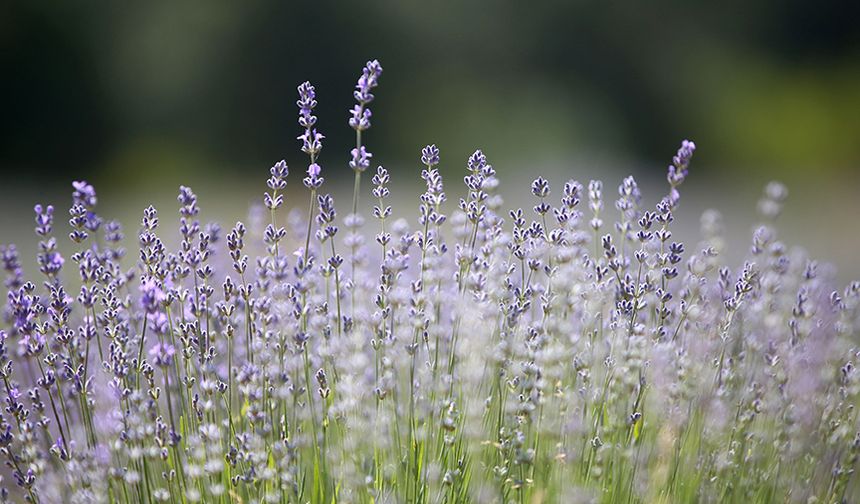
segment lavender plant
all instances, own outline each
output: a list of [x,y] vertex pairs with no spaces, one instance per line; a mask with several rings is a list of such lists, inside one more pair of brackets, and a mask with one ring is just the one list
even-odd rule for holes
[[[860,498],[854,471],[860,451],[858,428],[860,281],[838,289],[835,273],[779,241],[775,223],[788,192],[781,184],[769,183],[758,206],[762,218],[744,263],[734,268],[722,260],[727,246],[718,212],[703,215],[701,241],[685,244],[674,240],[672,226],[696,144],[684,140],[667,171],[668,193],[652,208],[645,206],[632,176],[619,185],[614,216],[601,181],[567,181],[557,193],[544,177],[531,185],[532,210],[504,208],[496,172],[480,149],[467,159],[462,198],[449,209],[436,145],[425,146],[420,156],[426,191],[419,197],[414,227],[388,203],[392,173],[377,166],[370,191],[376,226],[365,243],[360,210],[361,177],[372,159],[362,142],[381,66],[371,60],[357,83],[350,125],[357,133],[351,161],[356,187],[344,237],[333,197],[324,193],[314,87],[307,82],[297,87],[301,148],[307,156],[308,214],[281,215],[290,171],[283,160],[272,166],[263,200],[268,216],[248,226],[238,221],[222,242],[218,225],[201,225],[197,195],[188,187],[179,188],[179,248],[171,251],[159,237],[161,216],[151,205],[142,212],[136,253],[127,256],[119,223],[101,219],[93,186],[75,181],[67,235],[76,249],[67,261],[58,250],[54,206],[35,205],[39,279],[26,279],[14,244],[0,249],[7,293],[0,332],[0,369],[5,407],[0,415],[0,453],[7,467],[0,494],[1,501],[145,503],[160,502],[421,502],[852,502]],[[349,262],[337,252],[348,248]]]

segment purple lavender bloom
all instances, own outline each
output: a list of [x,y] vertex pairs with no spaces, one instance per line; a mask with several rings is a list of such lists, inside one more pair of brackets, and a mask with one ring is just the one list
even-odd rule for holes
[[147,277],[142,280],[140,285],[141,299],[140,299],[142,307],[146,310],[147,313],[155,313],[166,298],[166,295],[156,280],[152,277]]
[[73,196],[73,200],[74,204],[81,204],[90,210],[96,206],[97,202],[97,198],[96,193],[92,185],[89,184],[85,181],[74,181],[72,185],[74,189]]
[[[43,239],[39,244],[40,252],[37,256],[37,260],[42,273],[49,277],[53,277],[57,275],[64,264],[64,260],[61,254],[56,250],[57,246],[56,239],[48,236],[52,230],[53,214],[53,207],[49,205],[45,208],[40,205],[36,205],[34,209],[36,213],[36,225],[35,232]],[[87,211],[80,205],[74,206],[80,209],[82,215]],[[85,222],[85,218],[81,215],[81,227]],[[86,233],[81,230],[81,234],[85,237]]]
[[318,118],[312,113],[317,104],[315,90],[314,86],[307,81],[298,86],[299,100],[296,102],[299,109],[299,116],[298,121],[299,125],[305,128],[304,133],[296,138],[302,141],[302,151],[311,157],[312,163],[322,148],[322,140],[326,137],[314,128]]
[[285,160],[281,160],[270,168],[271,177],[267,181],[268,187],[273,190],[281,190],[286,188],[287,183],[285,179],[289,175],[289,170]]
[[482,170],[487,164],[486,157],[482,151],[483,150],[478,149],[469,157],[468,162],[468,168],[471,172],[476,173]]
[[694,152],[696,151],[696,146],[694,142],[684,139],[677,153],[673,158],[673,164],[680,169],[683,168],[687,168]]
[[69,223],[73,230],[69,236],[72,241],[76,243],[82,243],[89,235],[86,230],[89,228],[88,223],[88,215],[89,213],[83,205],[79,204],[75,204],[69,211],[70,218]]
[[44,207],[38,203],[34,208],[36,215],[35,221],[37,225],[35,229],[36,233],[40,236],[46,236],[51,233],[52,227],[54,207],[51,205]]
[[184,186],[180,186],[180,192],[177,199],[182,206],[180,212],[183,217],[189,217],[197,215],[199,212],[199,208],[197,205],[197,197],[189,187]]
[[149,355],[153,360],[154,364],[161,367],[168,367],[172,365],[176,351],[174,346],[168,343],[157,343],[148,351]]
[[29,287],[34,287],[29,283],[13,291],[8,292],[8,303],[13,315],[13,326],[17,333],[22,334],[27,334],[33,331],[36,314],[33,300],[31,296],[27,294]]
[[374,95],[370,92],[378,85],[378,79],[383,70],[378,60],[373,60],[367,62],[358,80],[354,94],[355,99],[363,106],[369,103],[374,99]]
[[64,259],[60,253],[56,251],[47,252],[39,258],[40,266],[40,270],[47,275],[56,275],[61,270],[64,263]]
[[352,149],[351,152],[352,158],[348,165],[354,170],[364,172],[370,165],[370,160],[373,156],[370,152],[369,153],[363,145],[361,147]]
[[372,114],[369,108],[365,108],[361,105],[356,105],[350,110],[351,116],[349,120],[349,125],[354,129],[361,131],[368,129],[372,123],[370,121]]
[[676,205],[680,198],[677,188],[683,183],[688,174],[688,166],[696,147],[694,142],[687,140],[683,140],[681,145],[673,159],[673,164],[668,167],[667,180],[671,186],[669,197],[669,201],[672,206]]
[[302,152],[315,157],[322,150],[322,140],[326,137],[315,129],[306,129],[304,133],[296,138],[302,141],[302,146],[301,148]]
[[289,174],[289,170],[285,161],[281,160],[274,165],[270,170],[271,176],[267,181],[267,186],[274,192],[270,193],[268,192],[264,193],[264,204],[269,210],[274,211],[282,206],[284,199],[284,195],[277,192],[286,188],[287,184],[286,178]]
[[382,72],[382,68],[377,60],[372,60],[367,62],[357,82],[354,97],[358,103],[350,111],[349,125],[355,130],[360,132],[369,128],[372,114],[367,105],[374,100],[374,96],[371,91],[378,85],[378,79]]
[[432,145],[428,145],[422,149],[421,162],[430,168],[440,163],[440,152],[435,144],[430,144]]
[[307,176],[303,180],[304,185],[310,189],[317,189],[321,186],[324,181],[324,178],[320,177],[321,171],[320,165],[316,163],[312,163],[307,170]]
[[17,289],[22,286],[24,282],[23,277],[23,271],[21,267],[16,246],[10,244],[8,247],[0,246],[0,261],[3,265],[3,269],[6,273],[6,277],[5,286],[11,290]]
[[158,334],[167,334],[169,327],[169,320],[164,312],[158,311],[160,312],[152,313],[147,315],[148,321],[148,327],[150,327]]
[[312,128],[316,123],[317,117],[313,115],[313,110],[317,104],[314,85],[307,81],[298,86],[299,100],[296,102],[299,109],[299,117],[298,121],[299,125],[307,129]]
[[673,164],[669,166],[668,171],[667,179],[672,186],[679,186],[685,179],[688,174],[688,169],[689,163],[696,148],[695,143],[688,140],[684,140],[681,145],[677,153],[673,158]]
[[[84,181],[75,181],[73,184],[73,207],[82,207],[85,211],[78,212],[81,218],[80,232],[84,229],[94,232],[98,230],[102,221],[94,211],[97,202],[97,198],[95,190],[93,186]],[[73,240],[80,237],[76,236]]]

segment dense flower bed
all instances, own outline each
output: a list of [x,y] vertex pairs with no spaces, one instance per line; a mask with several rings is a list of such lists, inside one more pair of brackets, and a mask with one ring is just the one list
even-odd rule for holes
[[302,181],[310,196],[287,216],[283,208],[289,169],[282,160],[271,167],[261,225],[234,224],[224,238],[217,224],[201,225],[197,196],[185,186],[179,192],[179,247],[171,251],[162,240],[161,215],[152,206],[143,210],[135,252],[126,254],[120,225],[98,215],[96,191],[86,182],[75,182],[69,222],[77,252],[64,258],[57,249],[54,206],[35,206],[41,278],[26,280],[14,245],[1,249],[8,293],[0,334],[0,369],[5,407],[0,416],[0,455],[8,466],[3,499],[60,502],[837,502],[860,498],[852,473],[860,450],[857,419],[860,282],[841,288],[810,259],[779,242],[774,224],[787,193],[781,184],[768,184],[759,205],[761,221],[743,266],[725,265],[721,219],[715,210],[703,215],[701,242],[685,244],[673,240],[672,225],[695,145],[684,140],[668,168],[666,196],[653,208],[643,206],[635,179],[624,179],[613,202],[599,181],[565,183],[558,191],[541,177],[532,184],[533,209],[505,209],[495,170],[480,150],[468,158],[463,195],[454,209],[447,201],[435,145],[420,152],[426,191],[420,198],[418,223],[412,226],[388,205],[390,173],[381,166],[372,171],[371,191],[361,182],[373,159],[361,136],[370,128],[372,95],[383,70],[378,62],[370,61],[358,81],[348,122],[357,135],[349,162],[356,179],[350,214],[341,220],[325,188],[320,158],[324,137],[317,128],[315,88],[307,82],[298,87],[300,142],[309,163]]

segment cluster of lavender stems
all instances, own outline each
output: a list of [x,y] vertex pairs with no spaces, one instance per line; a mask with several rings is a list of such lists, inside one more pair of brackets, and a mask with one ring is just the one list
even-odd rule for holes
[[[504,208],[496,172],[480,149],[467,159],[462,197],[449,207],[435,144],[421,149],[419,170],[426,187],[415,208],[394,210],[388,203],[392,174],[380,165],[371,179],[373,230],[364,232],[360,209],[361,177],[373,158],[362,143],[381,67],[375,59],[363,67],[349,121],[357,136],[349,165],[356,177],[351,213],[341,223],[318,164],[324,137],[317,129],[315,88],[308,81],[298,86],[299,140],[309,163],[302,180],[310,195],[306,210],[283,211],[290,170],[283,160],[271,167],[263,202],[268,215],[249,227],[238,221],[223,238],[218,224],[203,224],[196,194],[184,185],[178,193],[178,249],[167,248],[162,215],[152,205],[142,212],[135,253],[127,253],[120,224],[101,217],[95,188],[85,182],[74,182],[67,227],[56,233],[62,214],[51,205],[35,205],[38,278],[26,279],[14,244],[0,248],[7,295],[0,326],[0,366],[4,406],[0,415],[0,456],[7,467],[0,482],[0,502],[216,503],[707,502],[853,502],[860,498],[860,484],[854,475],[860,448],[857,408],[860,395],[860,281],[840,287],[835,272],[779,240],[775,224],[788,194],[783,184],[769,183],[758,205],[760,220],[743,264],[732,267],[724,261],[728,245],[718,211],[703,214],[700,241],[686,244],[673,239],[673,224],[696,145],[684,140],[667,171],[668,190],[654,207],[646,206],[634,177],[622,180],[616,201],[608,201],[601,181],[563,183],[559,193],[541,176],[531,184],[532,209]],[[67,258],[59,252],[57,241],[67,234],[76,251]],[[337,250],[350,249],[348,262]]]

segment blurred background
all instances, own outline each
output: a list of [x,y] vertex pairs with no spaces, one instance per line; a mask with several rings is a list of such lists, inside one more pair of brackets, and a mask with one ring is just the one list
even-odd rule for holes
[[[602,179],[611,202],[621,178],[631,172],[642,185],[649,205],[665,193],[665,169],[682,138],[694,139],[699,148],[683,191],[678,224],[692,240],[702,210],[713,207],[723,211],[735,258],[748,250],[758,196],[767,180],[781,179],[791,191],[780,229],[784,239],[837,266],[846,278],[860,275],[860,201],[860,3],[783,0],[703,2],[588,2],[552,0],[536,2],[282,2],[254,0],[245,2],[3,2],[0,6],[0,172],[0,243],[16,241],[23,252],[35,250],[31,208],[36,201],[69,207],[72,180],[87,179],[99,190],[101,214],[120,218],[132,236],[146,204],[157,203],[166,222],[175,214],[177,185],[191,185],[199,195],[204,220],[219,220],[229,227],[263,192],[269,166],[283,157],[292,168],[290,206],[305,207],[306,196],[297,176],[307,165],[296,138],[296,84],[309,79],[317,86],[319,128],[327,137],[320,161],[344,215],[349,205],[352,177],[346,161],[355,136],[346,123],[353,85],[365,60],[378,57],[384,68],[365,145],[393,173],[396,214],[416,220],[421,147],[430,142],[440,146],[450,202],[459,198],[466,157],[481,147],[500,175],[508,205],[531,206],[527,183],[541,173],[559,190],[565,179]],[[34,259],[26,257],[25,270],[35,272]],[[68,233],[63,218],[57,234]]]

